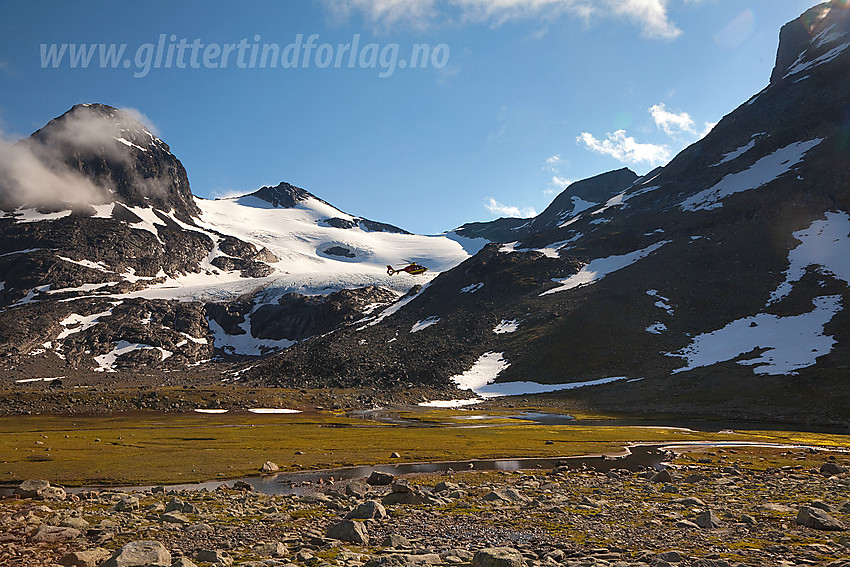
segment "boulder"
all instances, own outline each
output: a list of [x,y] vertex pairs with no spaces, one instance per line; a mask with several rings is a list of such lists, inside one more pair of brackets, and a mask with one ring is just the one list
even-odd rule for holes
[[260,469],[261,472],[266,473],[271,473],[276,472],[280,470],[279,466],[275,463],[271,461],[266,461]]
[[77,529],[81,530],[85,530],[91,527],[90,523],[83,518],[79,517],[72,517],[74,516],[63,519],[59,524],[60,527],[68,527]]
[[40,498],[45,500],[56,501],[64,501],[67,497],[67,493],[63,488],[59,487],[52,486],[48,486],[40,492]]
[[511,488],[502,488],[490,492],[482,498],[486,501],[499,501],[509,503],[523,504],[527,503],[531,500],[515,489]]
[[373,471],[369,477],[367,478],[366,483],[373,486],[386,486],[391,484],[395,477],[391,474],[377,471]]
[[380,545],[383,547],[398,549],[408,549],[412,547],[411,542],[406,538],[400,535],[396,534],[388,534],[382,541]]
[[663,469],[653,475],[650,479],[651,482],[656,483],[669,483],[673,482],[672,475],[668,469]]
[[733,567],[727,561],[720,559],[699,559],[693,563],[693,567]]
[[425,495],[419,491],[412,491],[410,492],[392,492],[382,498],[382,502],[385,506],[388,505],[402,504],[409,505],[416,505],[423,504],[426,500]]
[[476,552],[472,561],[472,567],[524,567],[525,562],[521,553],[517,549],[506,547],[494,547],[482,549]]
[[163,523],[167,523],[178,524],[183,525],[193,523],[185,516],[179,512],[168,512],[160,515],[159,521]]
[[694,497],[685,497],[673,500],[672,499],[672,503],[680,504],[686,507],[705,507],[705,503],[701,499]]
[[111,556],[111,552],[105,549],[99,548],[89,550],[73,552],[65,555],[59,560],[59,564],[68,567],[96,567]]
[[435,554],[422,554],[418,555],[398,554],[389,554],[372,557],[363,567],[409,567],[435,565],[442,563],[440,556]]
[[204,562],[211,563],[215,565],[228,567],[234,564],[234,560],[227,552],[220,550],[199,550],[196,555],[196,560]]
[[28,541],[35,543],[55,543],[75,539],[79,537],[82,532],[75,528],[48,525],[43,523],[33,534],[29,536]]
[[440,481],[434,488],[434,492],[437,493],[448,491],[458,490],[460,488],[458,484],[448,481]]
[[326,534],[328,538],[364,545],[368,544],[369,538],[365,527],[362,522],[351,520],[342,520],[344,521],[328,526]]
[[172,561],[171,555],[165,547],[159,541],[144,540],[126,543],[121,549],[116,552],[105,562],[99,567],[171,567]]
[[131,512],[140,509],[140,503],[138,498],[134,496],[129,495],[125,495],[113,506],[113,510],[119,512]]
[[180,557],[172,563],[171,567],[199,567],[189,559],[185,557]]
[[254,548],[254,552],[258,555],[265,557],[279,558],[286,556],[289,552],[288,548],[282,542],[272,542],[270,543],[265,543]]
[[832,462],[825,462],[820,468],[820,473],[829,476],[841,474],[847,472],[847,468],[836,463]]
[[712,510],[705,510],[697,516],[694,522],[700,527],[706,529],[713,529],[719,527],[722,523],[721,521]]
[[805,506],[800,508],[795,519],[796,523],[813,529],[828,531],[843,531],[847,529],[841,522],[822,509]]
[[381,503],[374,500],[369,500],[360,504],[345,516],[345,519],[358,519],[362,520],[369,519],[382,519],[387,517],[387,511]]
[[369,491],[369,485],[358,481],[354,481],[347,484],[345,488],[345,494],[352,497],[363,499]]
[[675,526],[679,528],[692,529],[699,529],[700,526],[693,522],[689,520],[682,519],[675,522]]
[[676,551],[668,551],[657,554],[658,561],[665,561],[669,563],[678,563],[682,561],[683,557],[680,552]]
[[46,489],[50,487],[50,485],[48,481],[40,479],[31,479],[23,481],[14,491],[14,494],[22,497],[23,498],[41,498],[41,493]]

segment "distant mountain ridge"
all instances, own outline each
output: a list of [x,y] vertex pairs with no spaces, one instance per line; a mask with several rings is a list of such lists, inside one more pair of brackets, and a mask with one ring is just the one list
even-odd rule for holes
[[720,121],[706,137],[684,150],[666,166],[640,178],[625,169],[570,185],[544,212],[532,219],[508,219],[465,225],[455,231],[460,235],[486,238],[494,242],[405,301],[403,308],[377,313],[360,325],[300,343],[259,363],[244,375],[250,383],[310,387],[366,385],[397,390],[411,384],[470,384],[481,393],[565,391],[562,395],[605,410],[714,414],[728,417],[850,423],[850,311],[850,143],[846,110],[850,105],[850,10],[840,1],[818,5],[784,28],[771,84]]
[[0,349],[5,355],[0,370],[20,368],[21,360],[36,364],[34,372],[109,372],[127,369],[177,370],[212,360],[270,353],[316,333],[328,332],[399,296],[420,280],[405,276],[390,278],[385,265],[398,265],[409,257],[427,263],[435,274],[469,257],[460,245],[448,238],[413,235],[394,226],[346,214],[307,191],[284,182],[234,199],[204,200],[192,195],[185,169],[169,148],[130,112],[99,104],[80,104],[14,146],[15,158],[0,165]]

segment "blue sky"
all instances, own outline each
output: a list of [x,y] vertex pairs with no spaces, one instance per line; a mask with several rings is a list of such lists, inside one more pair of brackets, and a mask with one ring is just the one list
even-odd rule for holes
[[[467,222],[539,212],[571,181],[627,166],[641,174],[662,164],[767,84],[774,61],[780,27],[816,3],[812,0],[311,0],[276,2],[16,2],[0,0],[0,126],[6,139],[24,137],[78,102],[99,102],[141,111],[186,167],[194,193],[206,197],[240,194],[283,181],[301,186],[347,212],[398,225],[415,232],[434,234]],[[100,64],[98,51],[87,68],[69,64],[70,44],[127,44],[116,68]],[[43,60],[42,46],[56,45],[69,44],[61,60]],[[417,44],[417,65],[404,67]],[[225,65],[223,51],[234,43]]]

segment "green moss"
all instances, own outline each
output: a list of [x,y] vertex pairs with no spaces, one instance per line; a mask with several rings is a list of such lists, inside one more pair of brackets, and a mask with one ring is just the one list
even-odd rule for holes
[[[621,451],[624,443],[702,440],[764,441],[825,446],[847,446],[850,437],[771,431],[739,432],[735,435],[684,432],[679,430],[634,427],[519,424],[512,420],[507,426],[472,428],[447,425],[440,427],[393,426],[326,413],[279,415],[232,414],[228,415],[137,413],[101,417],[37,416],[0,417],[0,482],[11,484],[27,478],[46,478],[61,485],[181,483],[255,475],[264,461],[272,460],[287,471],[390,462],[390,453],[400,451],[405,462],[524,457],[560,457]],[[753,469],[764,468],[782,463],[801,464],[793,460],[778,461],[779,455],[766,453],[765,461],[754,461]],[[442,410],[431,417],[442,419],[469,414],[452,410]],[[51,461],[37,460],[49,448]]]

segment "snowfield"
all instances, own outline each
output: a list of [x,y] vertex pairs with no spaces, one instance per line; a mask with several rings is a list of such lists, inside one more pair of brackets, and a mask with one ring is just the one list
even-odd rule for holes
[[673,372],[678,373],[730,360],[755,351],[752,357],[739,360],[738,364],[753,366],[755,374],[772,375],[796,374],[796,370],[814,365],[817,357],[830,353],[836,342],[833,337],[824,335],[824,327],[842,307],[840,295],[814,298],[814,310],[800,315],[784,317],[763,313],[731,322],[722,329],[695,337],[690,345],[677,353],[670,355],[686,358],[687,365]]
[[[503,353],[489,352],[481,356],[470,370],[451,378],[460,389],[470,390],[482,398],[552,392],[605,384],[628,379],[623,377],[604,378],[590,381],[561,384],[542,384],[526,381],[494,383],[499,374],[511,365],[503,357]],[[475,402],[467,400],[425,402],[431,407],[455,407],[459,405],[467,405]]]
[[539,294],[543,296],[556,293],[595,283],[610,274],[633,264],[659,249],[670,241],[661,241],[643,249],[623,255],[615,255],[603,258],[595,259],[580,269],[578,273],[563,279],[552,279],[562,285]]
[[748,168],[740,172],[727,175],[711,188],[699,192],[680,203],[680,209],[691,212],[710,210],[722,207],[722,200],[726,197],[737,193],[759,188],[777,179],[802,161],[808,152],[822,142],[824,138],[819,138],[808,141],[795,143],[784,147],[760,159]]

